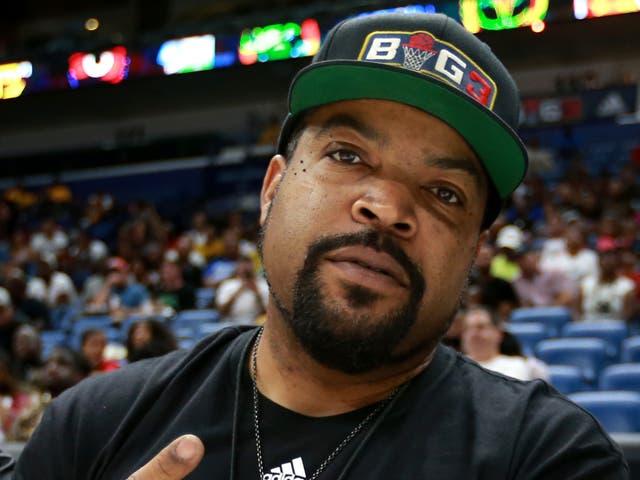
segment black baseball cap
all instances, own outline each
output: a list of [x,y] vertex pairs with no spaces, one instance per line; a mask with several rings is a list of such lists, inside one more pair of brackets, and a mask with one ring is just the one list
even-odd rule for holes
[[347,19],[333,27],[310,65],[298,72],[290,87],[288,104],[289,112],[284,122],[278,143],[278,153],[284,153],[291,134],[302,115],[311,109],[335,102],[358,99],[380,99],[398,102],[420,109],[439,118],[456,130],[469,144],[481,161],[488,176],[490,189],[483,225],[487,227],[495,220],[505,199],[515,190],[525,175],[528,162],[526,149],[515,131],[519,122],[520,102],[517,88],[509,73],[488,46],[453,20],[443,14],[381,14]]

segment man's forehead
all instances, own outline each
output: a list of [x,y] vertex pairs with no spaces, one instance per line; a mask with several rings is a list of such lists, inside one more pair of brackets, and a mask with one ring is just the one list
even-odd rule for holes
[[[383,124],[371,120],[374,114],[382,112],[385,105],[394,105],[417,113],[425,118],[431,124],[439,124],[444,125],[453,132],[460,142],[466,146],[464,154],[450,154],[454,147],[450,144],[445,145],[443,151],[436,151],[434,144],[425,145],[420,153],[425,161],[432,166],[450,170],[458,170],[466,172],[475,180],[480,191],[486,191],[489,180],[486,172],[476,153],[462,136],[454,129],[441,119],[420,109],[402,103],[383,100],[362,99],[337,102],[316,108],[307,113],[304,120],[305,125],[316,138],[331,134],[336,129],[343,128],[353,130],[382,147],[389,144],[392,135],[389,129],[385,129]],[[463,149],[455,148],[456,152]]]

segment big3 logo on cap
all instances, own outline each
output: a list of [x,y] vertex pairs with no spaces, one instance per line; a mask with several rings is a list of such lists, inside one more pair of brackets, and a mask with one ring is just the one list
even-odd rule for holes
[[358,59],[403,67],[426,75],[430,75],[448,83],[467,94],[486,107],[492,110],[497,91],[495,82],[465,54],[450,44],[439,40],[430,33],[421,31],[411,32],[391,32],[377,31],[367,35]]

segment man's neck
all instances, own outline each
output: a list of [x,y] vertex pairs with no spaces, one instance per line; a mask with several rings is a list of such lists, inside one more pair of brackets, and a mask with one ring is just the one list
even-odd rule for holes
[[[423,355],[421,359],[390,369],[383,369],[370,373],[359,375],[350,375],[326,367],[313,360],[304,350],[287,326],[278,318],[266,322],[257,353],[257,384],[261,393],[274,402],[295,412],[309,416],[317,417],[341,414],[384,400],[398,387],[424,370],[431,361],[433,354]],[[251,360],[247,367],[251,370]]]

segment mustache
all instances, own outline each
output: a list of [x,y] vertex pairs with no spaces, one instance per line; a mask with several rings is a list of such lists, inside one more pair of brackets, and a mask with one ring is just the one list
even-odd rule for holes
[[372,248],[377,251],[386,253],[394,259],[406,272],[410,281],[411,289],[414,294],[418,294],[421,298],[425,288],[425,282],[421,268],[416,264],[411,259],[400,246],[396,244],[392,237],[375,230],[366,230],[360,232],[321,237],[310,245],[305,263],[314,262],[323,255],[329,252],[343,247],[354,246],[362,246]]

